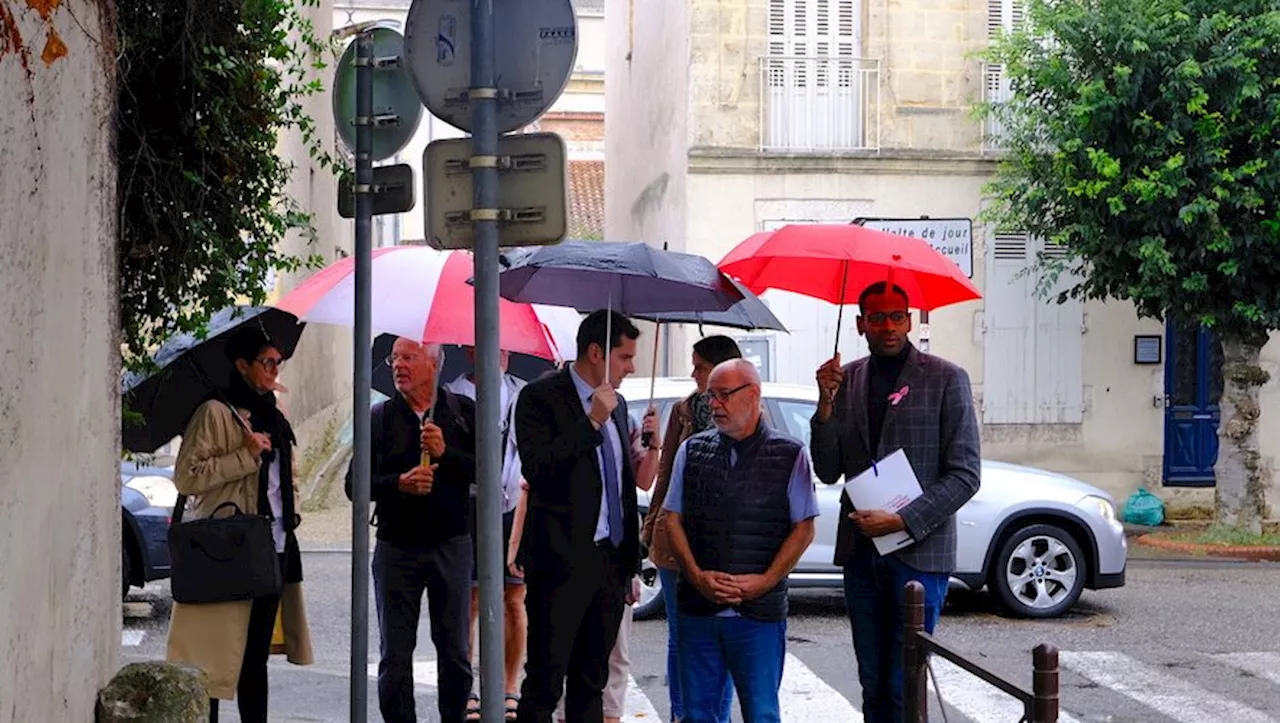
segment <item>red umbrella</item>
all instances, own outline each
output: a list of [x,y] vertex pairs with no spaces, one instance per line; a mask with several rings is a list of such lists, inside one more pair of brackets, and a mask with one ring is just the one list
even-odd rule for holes
[[769,289],[784,290],[842,305],[855,302],[864,289],[878,282],[886,282],[899,287],[907,293],[912,307],[925,311],[960,302],[982,298],[981,294],[956,264],[942,255],[924,240],[885,233],[857,225],[791,224],[774,231],[754,234],[729,252],[719,263],[720,269],[758,295]]

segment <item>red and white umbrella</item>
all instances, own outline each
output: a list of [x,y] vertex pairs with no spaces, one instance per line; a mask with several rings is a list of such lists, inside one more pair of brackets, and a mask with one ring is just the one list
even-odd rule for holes
[[[466,282],[473,276],[472,255],[461,251],[445,252],[422,246],[394,246],[372,250],[371,319],[374,333],[388,333],[424,342],[475,346],[474,287]],[[571,308],[519,303],[500,298],[500,347],[509,352],[534,356],[558,362],[574,356],[576,331],[582,317]],[[324,268],[285,296],[275,307],[292,313],[302,321],[354,326],[354,258],[348,257]]]

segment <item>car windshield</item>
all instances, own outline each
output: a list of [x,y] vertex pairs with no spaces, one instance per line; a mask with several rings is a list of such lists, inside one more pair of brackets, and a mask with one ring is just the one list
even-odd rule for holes
[[781,399],[776,401],[781,419],[781,429],[802,442],[806,448],[810,445],[810,420],[815,412],[816,403],[803,400]]

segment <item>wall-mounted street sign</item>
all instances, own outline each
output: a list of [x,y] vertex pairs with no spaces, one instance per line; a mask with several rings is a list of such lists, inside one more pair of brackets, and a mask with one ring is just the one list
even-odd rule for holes
[[[567,207],[566,150],[563,139],[554,133],[530,133],[500,137],[498,145],[498,165],[500,177],[498,199],[499,244],[504,247],[558,244],[567,234]],[[471,142],[469,138],[433,140],[424,151],[423,171],[426,182],[425,227],[427,243],[436,249],[471,249],[474,241],[471,213],[473,208],[473,186],[470,166]]]
[[[566,87],[577,56],[577,26],[571,0],[493,0],[495,18],[495,60],[499,89],[497,120],[499,134],[514,131],[536,120],[554,103]],[[422,101],[432,114],[462,131],[473,132],[468,94],[471,84],[471,0],[413,0],[405,25],[405,45],[409,71]]]
[[[406,67],[404,56],[404,38],[395,28],[378,26],[369,31],[373,42],[374,63],[373,84],[373,161],[384,160],[393,156],[407,144],[416,131],[423,114],[423,108]],[[336,129],[344,144],[354,152],[355,145],[356,85],[355,59],[356,43],[351,41],[346,48],[336,68],[333,82],[332,105]]]
[[917,218],[857,218],[853,223],[891,234],[919,238],[931,244],[933,248],[958,265],[968,278],[973,278],[973,261],[972,220],[968,218],[938,218],[921,217]]
[[[406,163],[373,168],[372,199],[372,216],[409,212],[416,204],[412,167]],[[355,196],[353,192],[353,178],[349,173],[340,178],[338,204],[339,215],[344,218],[355,218]]]

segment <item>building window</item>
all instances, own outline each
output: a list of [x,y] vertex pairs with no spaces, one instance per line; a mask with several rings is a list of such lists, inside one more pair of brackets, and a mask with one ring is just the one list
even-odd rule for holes
[[762,145],[765,149],[788,150],[831,150],[873,148],[879,136],[868,131],[876,127],[872,100],[878,85],[878,64],[859,57],[861,45],[861,0],[770,0],[768,19],[768,55],[762,59],[762,86],[765,90]]
[[[1084,318],[1082,303],[1077,299],[1058,304],[1055,297],[1037,294],[1038,275],[1028,269],[1035,264],[1041,251],[1048,259],[1063,253],[1023,234],[998,233],[991,244],[985,293],[985,320],[983,398],[983,422],[990,424],[1070,424],[1083,422],[1083,388],[1082,365]],[[1072,287],[1076,279],[1063,276],[1056,281],[1054,292]]]

